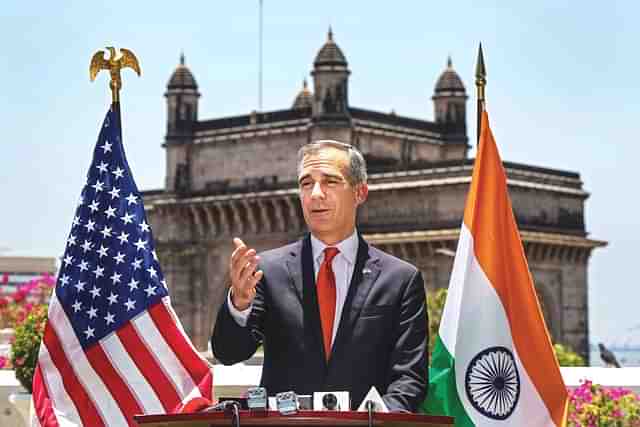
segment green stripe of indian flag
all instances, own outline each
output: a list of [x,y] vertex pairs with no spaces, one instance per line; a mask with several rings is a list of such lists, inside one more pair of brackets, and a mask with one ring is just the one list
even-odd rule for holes
[[[440,328],[438,340],[432,359],[432,367],[430,374],[429,394],[423,407],[430,413],[456,416],[456,426],[555,426],[538,392],[533,385],[519,358],[512,339],[510,326],[500,299],[478,262],[473,251],[473,236],[463,222]],[[515,358],[520,378],[520,395],[516,407],[511,415],[504,420],[491,419],[478,412],[469,401],[465,389],[465,377],[467,366],[476,355],[488,347],[501,346],[510,349]]]

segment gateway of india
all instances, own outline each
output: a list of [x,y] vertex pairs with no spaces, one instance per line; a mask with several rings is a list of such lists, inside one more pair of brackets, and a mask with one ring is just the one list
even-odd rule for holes
[[[171,293],[172,304],[193,342],[201,350],[206,350],[217,310],[226,295],[228,284],[228,260],[233,246],[232,237],[239,236],[260,252],[299,239],[306,231],[298,196],[296,169],[298,148],[317,139],[333,139],[352,144],[363,152],[369,165],[369,199],[358,211],[358,229],[369,242],[419,267],[423,274],[428,292],[447,287],[473,167],[467,130],[467,92],[450,59],[436,82],[433,95],[434,119],[414,118],[352,106],[349,101],[349,65],[330,29],[326,40],[313,61],[311,89],[305,83],[289,108],[203,120],[198,117],[199,90],[193,74],[185,64],[184,55],[170,78],[165,93],[167,108],[165,189],[143,192],[147,213],[155,235],[157,251]],[[606,243],[588,238],[584,218],[584,202],[588,198],[579,173],[505,162],[510,194],[532,274],[553,341],[571,346],[588,360],[588,263],[592,250]]]

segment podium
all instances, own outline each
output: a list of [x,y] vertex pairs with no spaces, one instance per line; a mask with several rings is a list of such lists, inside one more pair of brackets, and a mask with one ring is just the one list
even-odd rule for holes
[[[307,411],[302,411],[289,415],[281,415],[278,411],[256,412],[241,410],[239,414],[240,427],[255,427],[368,427],[368,416],[367,412]],[[206,413],[171,414],[167,415],[141,415],[133,417],[140,427],[233,427],[233,415],[223,412]],[[397,413],[374,413],[373,423],[374,427],[446,427],[455,425],[453,417]]]

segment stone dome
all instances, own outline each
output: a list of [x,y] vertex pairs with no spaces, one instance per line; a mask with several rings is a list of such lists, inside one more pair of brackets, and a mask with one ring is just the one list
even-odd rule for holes
[[438,79],[436,84],[435,89],[436,94],[442,92],[465,92],[465,88],[463,83],[460,77],[457,72],[453,69],[451,57],[449,57],[447,62],[447,66],[446,70],[442,73]]
[[313,95],[308,88],[307,80],[305,78],[303,82],[303,87],[296,97],[293,104],[292,109],[296,109],[311,108],[313,100]]
[[189,69],[185,64],[185,59],[184,54],[181,54],[180,60],[180,64],[176,68],[171,77],[167,86],[169,90],[170,89],[197,89],[197,84],[195,79],[192,73]]
[[314,61],[314,66],[327,65],[338,65],[347,66],[346,58],[339,46],[335,42],[333,39],[333,31],[329,28],[327,40],[321,48],[318,53]]

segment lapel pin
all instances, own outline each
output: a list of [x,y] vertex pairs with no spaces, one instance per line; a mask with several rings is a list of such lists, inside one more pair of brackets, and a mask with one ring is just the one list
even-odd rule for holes
[[373,272],[368,268],[366,268],[362,270],[362,273],[366,275],[367,274],[369,274]]

